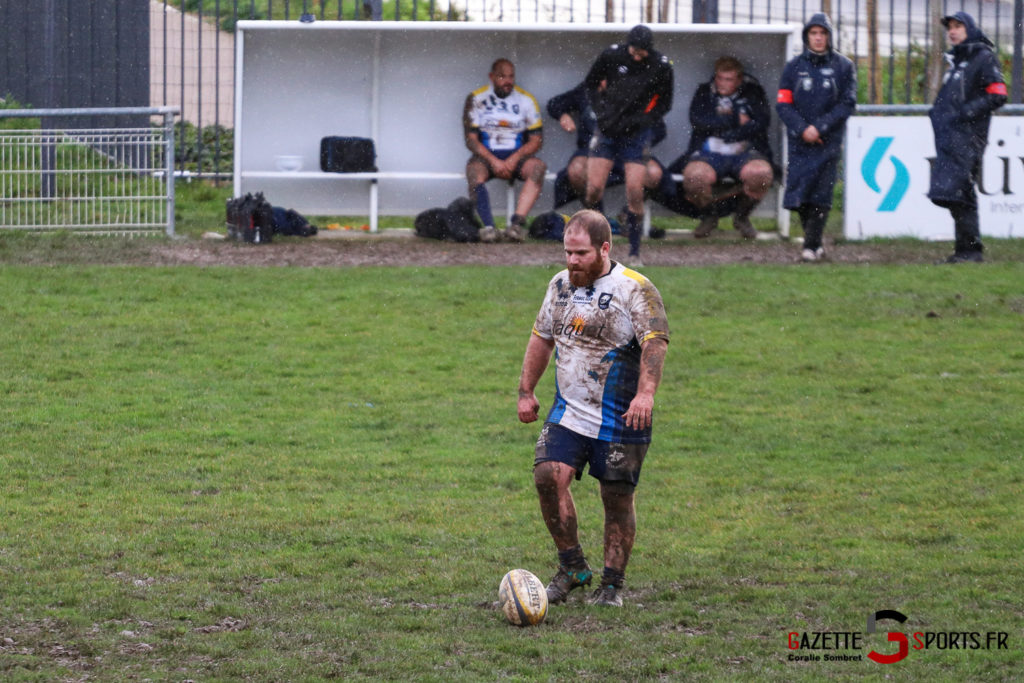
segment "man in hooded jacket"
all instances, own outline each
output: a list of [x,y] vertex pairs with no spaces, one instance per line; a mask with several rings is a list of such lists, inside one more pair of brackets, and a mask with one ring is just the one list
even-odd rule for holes
[[947,263],[981,262],[983,249],[980,233],[976,186],[987,141],[992,112],[1007,101],[1007,89],[992,42],[980,29],[972,16],[961,10],[941,19],[952,48],[945,55],[950,64],[929,114],[935,139],[936,157],[932,170],[928,196],[934,204],[950,210],[955,224],[955,249]]
[[850,59],[834,51],[832,43],[832,25],[826,13],[815,13],[806,23],[803,30],[804,52],[787,63],[780,80],[776,110],[787,130],[789,152],[784,207],[798,212],[804,232],[804,241],[801,256],[804,261],[817,261],[823,257],[822,235],[831,206],[847,120],[855,111],[857,95],[856,71]]

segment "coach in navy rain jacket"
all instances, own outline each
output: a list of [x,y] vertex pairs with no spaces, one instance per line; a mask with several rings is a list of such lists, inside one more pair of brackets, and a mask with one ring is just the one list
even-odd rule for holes
[[[857,96],[856,71],[850,59],[834,51],[832,41],[833,30],[828,15],[816,12],[806,23],[803,30],[804,52],[787,63],[780,80],[776,109],[787,130],[789,155],[784,203],[785,208],[799,212],[804,232],[803,259],[810,261],[823,257],[822,234],[833,199],[833,193],[847,120],[855,111]],[[809,35],[816,27],[813,40],[809,40]]]
[[944,76],[944,82],[929,113],[935,138],[936,159],[932,168],[929,196],[932,202],[950,210],[954,220],[956,236],[955,251],[948,262],[981,261],[983,248],[980,236],[975,183],[980,172],[982,157],[986,146],[992,112],[1007,101],[1007,91],[993,44],[980,29],[971,15],[961,11],[941,19],[952,47],[945,55],[951,66]]

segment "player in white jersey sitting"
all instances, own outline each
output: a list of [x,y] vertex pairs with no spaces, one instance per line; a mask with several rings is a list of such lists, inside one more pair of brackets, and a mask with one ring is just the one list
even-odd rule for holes
[[511,222],[503,235],[506,240],[519,242],[524,239],[526,218],[541,191],[547,165],[535,156],[543,144],[541,113],[536,98],[515,84],[515,67],[509,60],[502,58],[493,63],[489,76],[491,84],[473,91],[466,99],[463,118],[466,146],[473,154],[465,166],[470,198],[475,202],[478,214],[485,227],[480,233],[481,242],[495,242],[502,236],[495,230],[489,196],[485,183],[495,177],[512,182],[517,179],[524,181]]
[[603,576],[591,604],[622,606],[621,594],[636,528],[634,492],[651,438],[654,395],[660,382],[670,332],[660,293],[644,275],[610,260],[611,232],[607,219],[599,212],[588,210],[577,212],[566,225],[563,240],[568,268],[552,278],[528,343],[518,391],[517,415],[524,424],[537,420],[540,406],[534,391],[556,348],[556,396],[536,445],[534,476],[544,520],[558,550],[559,570],[546,589],[550,603],[564,602],[572,590],[590,583],[592,574],[579,542],[576,511],[570,489],[573,478],[580,479],[585,468],[598,480],[605,513]]

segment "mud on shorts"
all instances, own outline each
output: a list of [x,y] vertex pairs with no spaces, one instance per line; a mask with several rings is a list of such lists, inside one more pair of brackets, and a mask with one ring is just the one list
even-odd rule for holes
[[624,481],[635,486],[638,482],[643,461],[650,443],[626,444],[603,441],[581,435],[554,423],[545,423],[536,445],[534,466],[547,462],[561,462],[576,469],[576,480],[581,479],[584,470],[589,464],[589,474],[601,481]]

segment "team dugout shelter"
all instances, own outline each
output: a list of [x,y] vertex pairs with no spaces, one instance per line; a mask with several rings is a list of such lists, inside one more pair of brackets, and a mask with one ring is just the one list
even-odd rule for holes
[[[368,215],[375,231],[377,215],[413,216],[428,208],[445,205],[467,193],[464,170],[469,153],[464,144],[462,116],[466,95],[487,83],[491,64],[502,56],[515,63],[517,84],[536,96],[544,118],[544,144],[539,156],[547,163],[549,178],[532,214],[551,210],[553,174],[565,166],[575,148],[576,136],[566,132],[545,113],[548,99],[579,84],[601,51],[622,40],[633,24],[506,24],[471,22],[240,21],[236,33],[234,196],[260,191],[273,203],[313,215]],[[775,93],[786,60],[801,49],[800,27],[794,24],[737,25],[721,24],[648,24],[655,36],[654,48],[673,61],[675,78],[673,108],[666,117],[668,136],[652,151],[666,166],[684,152],[690,138],[689,103],[698,85],[712,78],[714,60],[725,54],[736,56],[763,86],[773,111],[771,135],[777,163],[784,168],[784,133],[774,110]],[[329,136],[365,137],[375,141],[377,171],[351,174],[325,173],[320,168],[320,139]],[[777,216],[781,234],[788,235],[788,213],[782,210],[778,186],[757,209],[760,216]],[[508,213],[506,195],[497,179],[489,182],[496,215]],[[612,213],[625,203],[621,188],[606,192],[605,208]],[[650,202],[654,215],[671,213]]]

